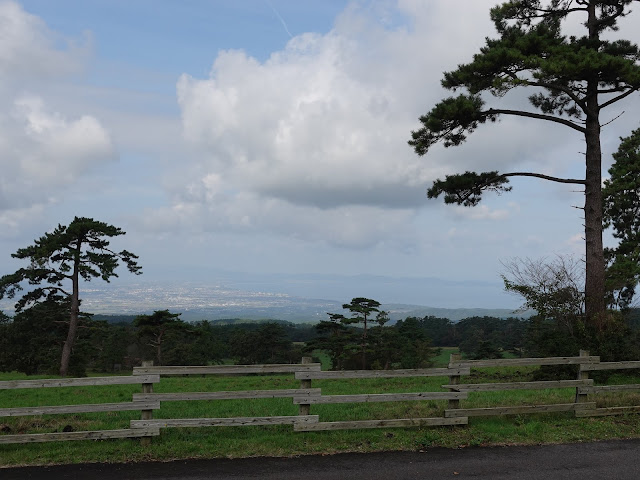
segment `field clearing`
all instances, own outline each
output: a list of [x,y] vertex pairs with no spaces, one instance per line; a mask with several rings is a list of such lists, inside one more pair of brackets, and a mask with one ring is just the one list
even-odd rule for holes
[[[163,429],[160,437],[155,437],[149,447],[142,447],[136,439],[0,445],[0,466],[28,464],[137,461],[194,458],[301,455],[318,453],[361,452],[392,450],[417,450],[437,446],[452,448],[482,445],[532,444],[589,441],[605,439],[640,437],[640,415],[577,419],[570,413],[471,418],[468,426],[317,432],[294,432],[291,426],[219,427]],[[162,408],[154,412],[154,418],[180,418],[297,415],[298,407],[288,398],[266,399],[162,402]],[[65,405],[130,401],[134,393],[140,393],[140,385],[107,386],[11,390],[0,391],[0,408],[42,405]],[[83,414],[7,417],[0,420],[1,434],[54,432],[65,429],[82,430],[127,428],[130,420],[140,418],[139,411]],[[441,400],[311,405],[311,413],[326,421],[442,416],[448,402]],[[165,377],[154,389],[155,393],[172,392],[238,391],[260,389],[298,389],[301,382],[289,374],[277,375]],[[448,383],[448,377],[314,380],[313,387],[322,389],[324,395],[339,395],[366,393],[423,392],[446,391],[440,386]],[[500,405],[525,405],[574,402],[575,388],[561,389],[484,392],[471,392],[467,400],[461,400],[460,408],[479,408]],[[535,367],[509,367],[472,370],[471,375],[462,377],[462,383],[483,383],[530,380]],[[640,395],[636,392],[594,395],[599,407],[615,403],[640,404]],[[628,372],[624,375],[613,375],[607,381],[611,384],[640,382]],[[22,374],[0,374],[0,380],[24,379]]]

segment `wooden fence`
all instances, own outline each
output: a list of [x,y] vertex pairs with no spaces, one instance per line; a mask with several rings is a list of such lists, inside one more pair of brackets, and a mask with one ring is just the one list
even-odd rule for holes
[[640,406],[623,406],[603,408],[596,408],[596,401],[589,401],[589,395],[617,391],[640,391],[640,384],[601,386],[594,386],[588,372],[593,371],[640,369],[640,361],[616,362],[601,362],[598,356],[589,356],[588,351],[580,351],[579,357],[560,357],[483,360],[462,360],[453,354],[448,367],[467,367],[471,368],[564,365],[578,365],[578,378],[574,380],[465,384],[460,384],[456,381],[442,387],[451,391],[466,392],[477,392],[542,389],[553,389],[575,387],[576,392],[574,403],[512,406],[500,406],[485,408],[459,408],[459,406],[445,410],[445,417],[450,418],[462,417],[491,416],[573,411],[577,417],[604,416],[640,412]]
[[[600,358],[583,351],[576,357],[529,358],[490,360],[461,360],[458,355],[452,355],[449,365],[444,368],[389,370],[321,371],[321,366],[305,358],[301,364],[287,365],[179,366],[153,366],[148,364],[134,369],[132,376],[53,380],[25,380],[0,383],[0,389],[57,387],[88,385],[140,384],[143,392],[134,394],[131,402],[104,404],[14,408],[0,408],[0,417],[24,415],[132,410],[141,410],[141,420],[130,420],[130,429],[79,432],[11,435],[0,435],[0,443],[32,442],[63,440],[137,437],[147,444],[162,428],[191,427],[277,425],[291,425],[296,432],[348,429],[424,426],[467,425],[469,417],[512,415],[555,412],[572,412],[579,417],[614,415],[640,412],[640,405],[597,408],[592,396],[608,392],[640,391],[640,384],[597,386],[589,376],[590,371],[640,369],[640,361],[624,362],[600,362]],[[253,417],[211,418],[153,418],[153,412],[161,407],[162,402],[214,401],[236,399],[282,398],[289,397],[298,408],[298,415]],[[153,385],[159,383],[161,376],[288,374],[301,382],[299,388],[267,390],[154,393]],[[447,406],[441,416],[418,418],[392,418],[376,420],[321,421],[319,415],[312,415],[313,405],[349,403],[427,401],[447,401]],[[313,380],[340,379],[379,379],[401,377],[437,377],[448,378],[448,383],[442,385],[442,391],[431,391],[400,393],[375,393],[340,395],[327,395],[312,385]],[[471,370],[493,367],[543,366],[544,365],[577,365],[578,378],[566,380],[489,383],[461,383],[464,377],[471,375]],[[563,389],[576,388],[574,402],[529,405],[497,406],[482,408],[461,408],[461,401],[467,400],[469,394],[511,390]]]
[[[223,375],[278,374],[320,371],[320,364],[309,363],[305,359],[302,364],[233,365],[209,366],[150,366],[134,367],[133,376],[155,375],[163,376],[206,375]],[[308,415],[303,412],[299,415],[285,416],[218,418],[154,419],[150,417],[131,421],[131,428],[208,427],[212,426],[289,425],[318,422],[318,416]],[[231,391],[176,393],[155,393],[151,390],[140,394],[134,394],[133,401],[148,401],[152,402],[173,401],[219,400],[242,399],[277,398],[287,397],[296,398],[311,398],[320,394],[319,389],[307,388],[301,385],[299,389],[258,390],[244,391]]]
[[[160,408],[160,401],[134,400],[130,402],[48,406],[44,406],[9,408],[0,408],[0,417],[30,416],[56,414],[68,414],[102,412],[113,412],[134,410],[149,411]],[[152,437],[159,435],[159,429],[152,427],[141,427],[135,426],[126,429],[62,432],[31,434],[0,435],[0,444],[13,443],[26,443],[91,439]],[[94,377],[89,378],[55,379],[0,381],[0,390],[30,389],[64,387],[77,387],[115,385],[140,384],[152,385],[160,381],[159,375],[146,375],[142,376]]]

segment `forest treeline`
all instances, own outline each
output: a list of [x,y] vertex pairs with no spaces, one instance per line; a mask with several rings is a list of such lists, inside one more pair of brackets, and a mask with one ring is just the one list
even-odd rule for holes
[[[198,365],[222,363],[250,364],[273,363],[297,363],[303,355],[312,355],[322,350],[330,357],[333,369],[361,369],[364,357],[366,369],[430,367],[440,347],[458,347],[466,358],[500,358],[506,356],[552,356],[577,354],[580,343],[555,323],[539,319],[472,317],[454,323],[448,319],[429,316],[422,318],[410,317],[392,324],[387,319],[370,321],[366,341],[362,341],[363,325],[331,319],[315,324],[298,324],[275,320],[245,323],[239,319],[190,322],[182,321],[179,314],[161,310],[149,315],[111,317],[85,315],[81,317],[77,342],[71,359],[70,375],[81,376],[90,371],[109,373],[129,370],[145,359],[160,365]],[[43,302],[35,307],[16,314],[13,318],[0,313],[0,370],[21,372],[27,374],[52,374],[57,372],[68,321],[68,309],[58,303]],[[598,353],[606,360],[639,359],[640,353],[640,309],[631,309],[625,314],[623,327],[615,338],[608,336],[608,345],[597,345]]]

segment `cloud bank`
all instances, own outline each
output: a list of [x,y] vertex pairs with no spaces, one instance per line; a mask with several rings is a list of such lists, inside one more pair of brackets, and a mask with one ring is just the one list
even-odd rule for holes
[[[559,127],[520,118],[504,118],[498,125],[481,127],[464,146],[450,150],[437,146],[424,158],[418,157],[407,144],[411,130],[419,128],[418,117],[447,94],[438,85],[444,71],[454,69],[459,62],[469,61],[487,36],[495,35],[487,14],[494,0],[464,2],[464,15],[457,1],[405,1],[368,5],[350,4],[327,34],[307,33],[292,38],[283,49],[262,63],[242,50],[226,50],[218,53],[207,79],[184,74],[177,81],[177,96],[182,119],[184,137],[193,152],[184,162],[184,171],[170,182],[174,204],[155,215],[166,223],[196,224],[205,231],[267,231],[355,247],[370,246],[396,235],[399,224],[408,238],[416,233],[415,212],[437,206],[425,199],[425,190],[435,178],[466,169],[529,169],[559,176],[582,161],[580,136]],[[477,221],[499,222],[510,218],[509,210],[483,206],[473,212],[454,211],[456,216]],[[346,211],[351,212],[348,230],[358,230],[358,235],[344,234]],[[509,101],[524,105],[527,97],[517,94]],[[147,224],[157,221],[149,216]]]
[[70,186],[79,180],[83,174],[95,166],[116,159],[115,149],[109,133],[96,117],[90,115],[72,116],[50,107],[40,91],[46,83],[53,80],[63,81],[79,71],[86,56],[88,47],[60,37],[48,29],[40,19],[27,13],[16,2],[0,1],[0,30],[4,33],[0,47],[0,168],[2,172],[0,179],[0,229],[6,233],[15,230],[23,217],[41,212],[44,206],[53,202]]

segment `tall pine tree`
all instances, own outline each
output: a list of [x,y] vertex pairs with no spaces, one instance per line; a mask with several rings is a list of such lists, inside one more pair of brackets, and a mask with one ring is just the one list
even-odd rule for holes
[[[470,63],[461,65],[454,71],[445,73],[442,86],[453,91],[460,89],[466,93],[444,99],[420,119],[423,127],[413,133],[409,143],[419,155],[424,155],[436,143],[443,142],[446,147],[459,145],[481,124],[495,121],[503,115],[525,117],[564,126],[582,135],[585,142],[585,177],[577,179],[555,177],[533,172],[467,172],[436,180],[428,191],[429,199],[444,194],[444,202],[472,206],[477,205],[485,191],[510,191],[508,176],[530,176],[556,182],[583,185],[585,190],[585,258],[586,262],[585,309],[587,320],[597,326],[604,322],[606,309],[605,296],[605,266],[602,237],[603,226],[601,156],[601,111],[636,93],[640,87],[640,55],[638,46],[625,39],[610,40],[615,34],[619,20],[629,13],[631,4],[639,0],[512,0],[491,8],[491,18],[498,33],[498,39],[487,39],[485,45]],[[499,97],[523,86],[533,92],[529,97],[531,109],[490,108],[485,105],[484,92]],[[561,28],[570,18],[580,21],[584,28],[582,36],[565,36]]]
[[35,241],[33,245],[20,249],[11,257],[27,260],[30,265],[0,278],[0,299],[5,297],[14,298],[16,294],[24,289],[23,284],[33,286],[15,303],[17,312],[34,305],[43,299],[51,300],[63,298],[70,299],[69,323],[66,341],[63,346],[60,365],[60,375],[66,377],[78,327],[80,308],[80,279],[87,281],[100,277],[108,283],[112,277],[117,277],[116,269],[121,260],[131,273],[141,274],[141,267],[136,263],[137,256],[126,250],[118,252],[109,249],[109,238],[126,234],[119,228],[90,218],[76,217],[68,226],[59,225],[53,232],[47,233]]

